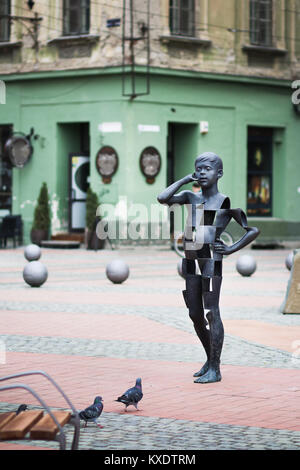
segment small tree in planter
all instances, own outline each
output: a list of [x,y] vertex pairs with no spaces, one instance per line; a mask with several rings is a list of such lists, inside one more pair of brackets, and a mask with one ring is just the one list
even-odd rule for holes
[[47,184],[43,182],[39,195],[36,207],[35,206],[33,223],[31,233],[31,241],[36,244],[40,246],[41,241],[49,239],[50,223],[50,215],[49,200]]
[[105,241],[98,238],[96,232],[96,226],[100,219],[100,217],[96,215],[97,210],[99,205],[99,200],[97,194],[89,187],[87,191],[86,206],[86,245],[87,249],[93,249],[95,250],[104,248]]

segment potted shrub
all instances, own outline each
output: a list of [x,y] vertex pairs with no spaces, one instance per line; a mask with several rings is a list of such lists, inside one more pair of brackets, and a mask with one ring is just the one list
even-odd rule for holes
[[49,200],[47,184],[43,182],[39,195],[38,199],[37,204],[34,210],[34,216],[32,228],[31,233],[31,242],[40,245],[42,240],[49,240],[50,222],[50,215]]
[[99,205],[99,200],[97,194],[89,187],[87,191],[86,206],[86,229],[85,234],[86,244],[86,248],[91,250],[95,250],[104,248],[105,240],[101,240],[97,237],[96,230],[97,223],[101,220],[99,216],[96,215],[97,209]]

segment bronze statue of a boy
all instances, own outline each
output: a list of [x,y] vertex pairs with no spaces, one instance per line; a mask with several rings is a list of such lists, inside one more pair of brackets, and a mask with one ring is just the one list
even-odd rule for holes
[[[201,369],[193,375],[196,383],[208,383],[221,381],[220,360],[224,337],[224,330],[219,309],[219,301],[222,278],[222,258],[239,250],[254,240],[259,234],[259,230],[254,227],[249,227],[245,213],[240,209],[230,209],[230,198],[218,192],[218,180],[223,174],[223,166],[221,158],[212,152],[205,152],[197,157],[195,161],[195,172],[186,176],[165,189],[157,198],[159,202],[170,206],[176,204],[187,205],[188,215],[184,233],[184,249],[185,257],[182,264],[182,271],[186,281],[186,290],[182,292],[197,335],[205,349],[207,360]],[[232,218],[236,220],[246,231],[242,238],[230,246],[223,243],[220,238],[222,233]],[[196,180],[201,187],[201,192],[197,193],[187,190],[175,194],[181,186]],[[200,274],[196,274],[196,261],[198,265]]]

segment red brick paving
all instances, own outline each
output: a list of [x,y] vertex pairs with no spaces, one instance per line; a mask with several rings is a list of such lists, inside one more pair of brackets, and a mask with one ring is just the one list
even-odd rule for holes
[[[101,292],[101,303],[98,292],[85,292],[85,293],[73,291],[72,292],[56,290],[51,292],[51,300],[56,303],[62,303],[66,302],[70,303],[89,304],[121,305],[144,306],[152,306],[153,308],[162,307],[172,307],[183,306],[184,302],[181,294],[171,294],[166,295],[162,294],[130,293],[119,289],[113,295],[109,292]],[[49,301],[49,289],[35,289],[28,286],[22,293],[22,302],[34,302]],[[262,305],[279,309],[281,302],[278,297],[269,297],[256,295],[251,297],[247,297],[247,305],[257,309]],[[221,296],[220,307],[230,307],[235,308],[241,306],[241,297],[227,297]],[[16,295],[14,291],[0,291],[0,301],[16,301]]]
[[[113,401],[117,396],[128,388],[139,375],[143,378],[144,395],[139,412],[129,408],[128,413],[136,413],[142,416],[149,416],[228,424],[300,431],[300,374],[298,369],[287,369],[248,367],[225,365],[221,368],[223,379],[220,383],[206,385],[194,384],[192,374],[200,365],[196,363],[98,357],[71,356],[56,354],[39,354],[15,352],[6,352],[7,363],[0,366],[1,376],[23,370],[41,369],[53,376],[66,392],[78,409],[86,407],[97,394],[103,395],[106,412],[124,413],[122,405]],[[174,257],[174,269],[164,269],[164,259],[154,259],[153,263],[163,268],[148,270],[142,259],[135,258],[127,286],[178,288],[178,293],[152,294],[126,292],[125,286],[114,287],[103,275],[103,259],[92,253],[81,272],[85,273],[99,271],[99,280],[86,280],[85,285],[112,287],[106,292],[80,292],[81,280],[69,280],[73,285],[78,284],[79,292],[52,290],[50,286],[69,279],[59,276],[59,271],[66,272],[70,269],[78,269],[73,252],[64,253],[64,261],[51,260],[51,250],[43,250],[43,256],[50,272],[46,287],[36,290],[25,285],[20,299],[13,290],[0,290],[0,301],[44,302],[92,304],[98,305],[101,313],[101,303],[109,305],[151,306],[156,309],[160,306],[184,306],[180,290],[184,288],[184,280],[175,276],[178,258]],[[56,336],[105,339],[123,341],[163,342],[170,344],[186,344],[199,343],[193,334],[135,315],[91,315],[82,313],[3,311],[0,317],[1,334],[14,334],[38,336]],[[284,295],[289,273],[284,267],[285,255],[276,255],[270,256],[267,270],[265,265],[250,278],[243,278],[233,270],[224,276],[220,307],[239,307],[245,304],[248,308],[271,307],[278,311]],[[293,340],[300,339],[300,326],[294,327],[267,323],[262,320],[224,320],[225,333],[264,345],[291,352]],[[54,388],[42,377],[32,377],[25,382],[33,385],[52,407],[66,407],[65,403]],[[24,402],[24,393],[29,404],[36,404],[36,400],[24,391],[1,392],[1,401],[12,403]],[[1,268],[1,272],[16,272],[15,278],[9,278],[11,282],[22,282],[17,269]],[[234,266],[235,260],[233,256],[223,264],[228,270]],[[51,276],[51,266],[55,266],[57,277]],[[1,443],[0,449],[7,448],[13,444]],[[169,260],[169,253],[162,253],[158,255]],[[275,290],[283,295],[272,296]],[[263,256],[257,256],[258,265]],[[143,278],[138,278],[138,273],[143,273]],[[0,282],[9,281],[3,277]]]
[[[193,334],[135,315],[108,315],[110,314],[92,315],[75,313],[47,312],[47,313],[15,311],[5,311],[1,313],[0,323],[2,334],[28,335],[45,336],[58,336],[72,338],[80,338],[106,340],[153,342],[160,342],[182,344],[198,344],[199,342]],[[10,322],[12,315],[14,316],[14,323]]]
[[0,442],[0,450],[5,450],[12,451],[16,450],[20,451],[27,450],[33,451],[31,450],[40,450],[38,451],[44,450],[48,451],[49,450],[53,450],[50,448],[38,446],[33,446],[29,444],[28,445],[24,444],[20,444],[7,442]]
[[[193,383],[192,373],[199,368],[199,363],[187,363],[149,360],[85,357],[50,354],[40,354],[7,352],[7,365],[1,366],[2,376],[18,370],[41,369],[52,375],[69,396],[74,405],[79,409],[86,406],[98,394],[103,395],[106,412],[123,413],[123,406],[113,400],[126,390],[139,375],[143,377],[144,398],[141,402],[139,416],[150,416],[225,424],[263,427],[277,429],[300,430],[300,382],[299,371],[290,369],[275,369],[224,365],[222,369],[223,379],[218,383],[201,385]],[[44,378],[33,377],[25,381],[44,396],[51,406],[66,406],[63,400]],[[24,392],[12,390],[8,393],[2,391],[1,400],[13,403],[24,402]],[[30,396],[25,401],[30,404],[36,404],[35,399]]]
[[[152,342],[161,342],[179,344],[199,344],[195,335],[180,330],[136,315],[117,315],[101,314],[101,316],[73,313],[47,312],[48,313],[13,311],[3,311],[1,315],[1,334],[49,336],[58,336],[73,338],[80,338],[108,340]],[[223,321],[226,333],[235,336],[257,343],[291,352],[295,351],[292,343],[300,339],[300,326],[275,325],[261,321],[227,319]],[[9,321],[14,314],[14,322]]]
[[224,326],[225,330],[228,334],[237,336],[250,341],[290,352],[294,352],[293,342],[300,339],[300,326],[275,325],[261,321],[251,320],[224,320]]

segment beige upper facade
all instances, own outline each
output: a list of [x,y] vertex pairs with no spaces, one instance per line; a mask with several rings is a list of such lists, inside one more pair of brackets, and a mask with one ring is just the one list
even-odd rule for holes
[[[0,74],[80,69],[104,67],[120,67],[123,63],[130,67],[134,60],[135,65],[226,74],[277,78],[294,80],[300,77],[300,0],[123,0],[39,0],[29,9],[27,0],[1,0],[0,17]],[[5,24],[7,14],[12,15],[10,27]],[[115,26],[110,27],[109,20],[116,20]],[[23,18],[37,18],[33,22]],[[81,8],[79,14],[76,8]]]

